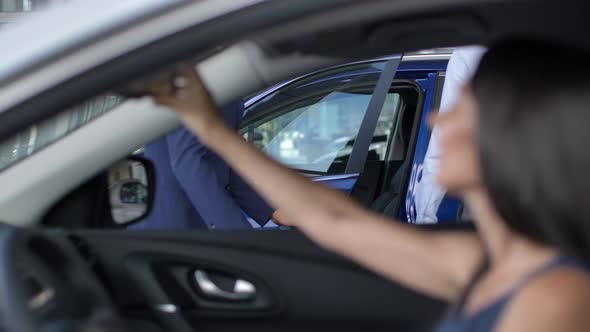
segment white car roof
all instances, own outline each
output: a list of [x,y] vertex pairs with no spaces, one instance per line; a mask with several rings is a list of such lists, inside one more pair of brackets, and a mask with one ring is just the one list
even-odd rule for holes
[[3,29],[0,35],[0,45],[10,45],[10,52],[0,52],[0,81],[44,59],[92,39],[108,33],[132,22],[165,10],[183,2],[182,0],[128,0],[124,1],[116,0],[79,0],[70,2],[62,6],[52,8],[45,12],[24,17],[19,23]]
[[10,52],[0,52],[0,112],[20,103],[34,95],[110,60],[195,25],[260,2],[262,0],[202,0],[198,1],[180,0],[75,0],[65,5],[26,17],[20,22],[0,31],[0,43],[10,46]]

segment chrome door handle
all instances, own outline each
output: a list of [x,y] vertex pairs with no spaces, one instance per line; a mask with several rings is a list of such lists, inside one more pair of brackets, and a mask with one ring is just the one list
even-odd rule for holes
[[233,287],[233,291],[226,291],[217,286],[209,277],[208,273],[203,270],[196,270],[194,273],[194,277],[198,288],[205,296],[221,300],[238,301],[249,300],[254,299],[256,295],[256,287],[249,281],[241,279],[236,280]]

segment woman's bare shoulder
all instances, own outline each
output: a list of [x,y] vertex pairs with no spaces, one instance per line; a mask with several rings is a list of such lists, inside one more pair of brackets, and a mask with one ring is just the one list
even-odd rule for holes
[[590,272],[580,267],[571,267],[567,266],[546,273],[532,281],[517,295],[506,309],[498,327],[498,332],[535,331],[541,332],[548,331],[581,332],[587,331],[590,324]]

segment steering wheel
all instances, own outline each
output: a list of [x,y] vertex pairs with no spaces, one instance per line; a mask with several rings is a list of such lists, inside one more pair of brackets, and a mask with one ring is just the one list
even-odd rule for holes
[[117,315],[105,289],[82,258],[74,248],[72,243],[64,237],[56,235],[55,240],[43,235],[41,232],[8,226],[0,226],[0,313],[2,318],[0,324],[8,332],[42,332],[97,331],[126,331]]

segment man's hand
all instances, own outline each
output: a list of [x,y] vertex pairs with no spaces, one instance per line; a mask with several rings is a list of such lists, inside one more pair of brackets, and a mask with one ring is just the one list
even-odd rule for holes
[[289,221],[279,210],[275,210],[271,217],[272,220],[277,224],[283,226],[294,226],[293,224],[289,222]]

